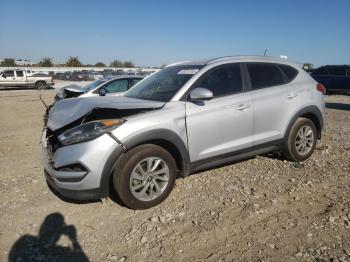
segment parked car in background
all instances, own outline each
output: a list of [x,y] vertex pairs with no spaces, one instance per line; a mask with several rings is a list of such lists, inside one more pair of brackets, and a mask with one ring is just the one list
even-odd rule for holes
[[115,96],[121,95],[133,86],[144,78],[143,76],[130,76],[115,76],[105,77],[94,81],[82,87],[75,85],[71,85],[61,88],[58,92],[55,97],[55,101],[61,100],[63,99],[82,96],[83,97],[99,96],[112,95],[117,95]]
[[345,92],[350,92],[350,65],[326,65],[328,66],[323,66],[316,69],[311,73],[312,77],[318,82],[323,84],[327,90],[324,92],[328,93]]
[[102,73],[101,72],[93,71],[91,73],[90,71],[90,76],[95,80],[96,80],[100,79],[104,77]]
[[105,69],[102,71],[102,75],[106,77],[106,76],[110,76],[113,75],[114,71],[113,69]]
[[246,57],[228,57],[196,62],[186,62],[170,65],[146,78],[128,91],[123,96],[67,99],[56,103],[49,112],[48,120],[42,138],[45,176],[49,185],[66,197],[83,200],[108,197],[110,188],[114,188],[120,199],[127,207],[134,209],[143,209],[152,207],[164,201],[172,190],[177,176],[187,176],[192,173],[257,155],[272,152],[282,153],[290,161],[304,161],[312,155],[323,130],[325,107],[322,85],[318,83],[297,64],[283,59],[244,56]]
[[55,79],[59,80],[63,80],[68,81],[70,77],[71,73],[70,71],[65,71],[67,72],[57,72],[54,77]]
[[126,74],[124,70],[119,69],[117,70],[116,70],[115,74],[118,75],[125,75]]
[[15,69],[17,70],[7,70],[3,71],[0,75],[0,88],[4,89],[5,88],[11,88],[16,87],[27,88],[46,89],[54,85],[53,78],[53,77],[47,74],[40,73],[36,73],[30,72],[28,75],[27,70],[20,70]]

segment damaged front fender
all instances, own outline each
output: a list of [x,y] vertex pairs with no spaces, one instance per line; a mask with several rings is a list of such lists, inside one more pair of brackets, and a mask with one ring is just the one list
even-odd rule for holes
[[67,99],[59,101],[50,109],[47,123],[47,127],[53,131],[60,129],[77,121],[85,122],[98,119],[115,118],[120,118],[139,113],[143,111],[153,110],[161,108],[166,104],[164,102],[150,101],[121,96],[119,97],[99,97],[77,98]]

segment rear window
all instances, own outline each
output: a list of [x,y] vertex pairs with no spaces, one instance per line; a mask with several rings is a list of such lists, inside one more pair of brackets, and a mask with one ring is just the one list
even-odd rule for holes
[[283,78],[282,72],[278,67],[276,64],[268,63],[248,63],[247,65],[253,89],[258,89],[270,87],[278,85],[284,84],[285,82]]
[[294,68],[290,66],[286,65],[279,64],[281,65],[278,65],[290,82],[291,81],[297,76],[298,72],[299,71]]

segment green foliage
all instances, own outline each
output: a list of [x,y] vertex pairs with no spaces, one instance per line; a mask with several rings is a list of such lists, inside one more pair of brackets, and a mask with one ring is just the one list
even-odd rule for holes
[[110,67],[117,67],[118,68],[123,67],[123,62],[118,60],[115,60],[110,63]]
[[132,68],[135,67],[134,63],[133,63],[130,61],[125,61],[124,63],[124,67],[128,68]]
[[44,67],[52,67],[53,65],[52,59],[48,57],[44,58],[38,63],[39,66]]
[[81,67],[82,65],[82,64],[77,56],[70,56],[67,60],[65,65],[68,67]]
[[14,67],[18,65],[16,64],[14,59],[10,58],[5,58],[0,64],[0,66],[7,67]]
[[131,68],[135,67],[134,63],[133,63],[130,61],[125,61],[125,62],[117,60],[115,60],[110,63],[110,67],[121,68]]
[[98,62],[94,65],[97,67],[106,67],[106,65],[102,62]]

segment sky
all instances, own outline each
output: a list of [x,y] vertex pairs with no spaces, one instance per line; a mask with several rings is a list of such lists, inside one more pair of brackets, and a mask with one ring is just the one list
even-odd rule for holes
[[350,64],[350,0],[292,0],[288,1],[270,0],[217,0],[213,1],[199,0],[173,0],[169,1],[151,0],[144,1],[140,0],[101,0],[97,1],[81,0],[61,0],[57,1],[19,0],[14,1],[0,0],[0,59],[9,57],[27,59],[36,62],[45,57],[52,57],[55,63],[64,63],[69,56],[78,56],[83,63],[93,64],[99,61],[109,64],[114,59],[131,61],[140,66],[156,66],[181,61],[204,59],[230,55],[262,55],[267,47],[267,55],[274,56],[286,55],[289,59],[303,63],[312,63],[317,66],[327,64]]

